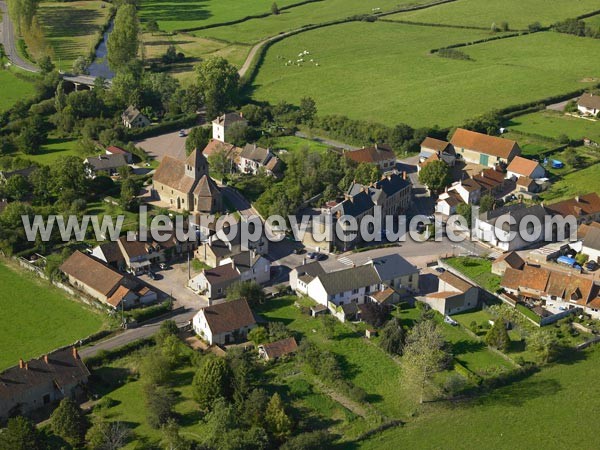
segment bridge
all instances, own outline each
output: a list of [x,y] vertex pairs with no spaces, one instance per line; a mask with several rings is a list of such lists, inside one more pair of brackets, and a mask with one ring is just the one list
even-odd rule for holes
[[[77,75],[65,74],[61,73],[61,76],[64,81],[72,83],[75,87],[76,92],[80,87],[84,87],[90,89],[94,88],[97,77],[88,75]],[[105,86],[110,87],[112,83],[112,80],[105,80]]]

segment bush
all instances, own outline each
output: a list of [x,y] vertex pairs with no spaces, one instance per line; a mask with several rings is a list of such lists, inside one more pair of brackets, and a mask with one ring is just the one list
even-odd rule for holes
[[160,304],[143,308],[135,309],[126,312],[125,314],[137,322],[143,322],[152,318],[165,314],[171,310],[171,302],[167,300]]
[[438,56],[451,59],[463,60],[467,60],[469,61],[473,59],[467,54],[459,50],[448,48],[442,48],[444,49],[440,49],[437,53]]

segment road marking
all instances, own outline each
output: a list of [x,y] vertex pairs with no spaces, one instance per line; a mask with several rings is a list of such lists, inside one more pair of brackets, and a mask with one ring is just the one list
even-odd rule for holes
[[351,260],[347,257],[341,257],[337,259],[337,261],[345,265],[351,266],[352,264],[353,266],[353,261]]

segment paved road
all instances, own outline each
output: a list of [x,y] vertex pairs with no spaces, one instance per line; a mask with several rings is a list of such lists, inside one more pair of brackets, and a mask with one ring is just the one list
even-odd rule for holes
[[123,346],[131,342],[141,339],[147,338],[155,334],[159,329],[162,322],[168,319],[175,320],[179,326],[186,325],[195,315],[196,311],[185,310],[186,311],[167,317],[159,319],[153,322],[138,328],[126,330],[117,336],[107,339],[86,347],[82,348],[79,352],[82,358],[94,356],[101,350],[112,350]]
[[5,1],[0,1],[0,11],[3,15],[2,22],[0,22],[0,43],[2,43],[6,54],[11,62],[15,65],[27,71],[33,72],[37,72],[40,70],[31,63],[22,59],[17,52],[15,32],[13,24],[8,14],[8,8]]

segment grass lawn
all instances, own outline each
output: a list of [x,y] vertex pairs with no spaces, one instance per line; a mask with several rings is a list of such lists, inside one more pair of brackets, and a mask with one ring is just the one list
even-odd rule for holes
[[16,75],[12,71],[0,69],[0,111],[6,110],[14,105],[19,100],[26,99],[34,94],[34,88],[32,83]]
[[[304,95],[314,98],[320,114],[345,114],[353,118],[376,121],[391,125],[402,121],[416,127],[438,125],[443,126],[458,125],[467,119],[497,108],[534,100],[586,86],[581,80],[600,75],[600,60],[593,60],[586,56],[595,51],[595,40],[548,32],[479,44],[461,49],[472,57],[473,61],[449,59],[427,54],[430,49],[487,37],[490,33],[483,31],[426,27],[381,22],[361,23],[339,25],[311,31],[286,38],[270,47],[253,86],[255,98],[275,103],[284,99],[297,104]],[[310,54],[302,65],[286,65],[288,60],[296,61],[299,51],[308,50]],[[374,68],[366,77],[362,70],[348,70],[349,66]],[[490,96],[490,85],[495,93]]]
[[49,136],[45,144],[43,145],[40,154],[30,155],[18,153],[16,155],[25,159],[28,159],[39,164],[50,165],[57,159],[62,156],[78,156],[84,158],[76,151],[77,139],[69,138],[58,138]]
[[569,198],[578,195],[593,192],[600,192],[600,164],[596,163],[583,169],[572,172],[564,176],[553,184],[549,190],[540,196],[545,200],[558,201],[562,199]]
[[600,370],[600,350],[597,346],[584,353],[574,354],[571,362],[552,366],[524,380],[496,390],[487,395],[471,401],[450,404],[438,403],[426,406],[422,414],[402,427],[383,432],[360,443],[360,449],[375,450],[397,449],[400,442],[404,448],[434,449],[445,448],[462,448],[527,449],[539,448],[541,442],[548,449],[587,447],[596,439],[596,417],[592,414],[576,414],[575,411],[594,411],[600,408],[600,386],[589,382],[589,374],[596,373]]
[[40,356],[61,346],[70,344],[100,330],[104,322],[102,315],[78,303],[67,298],[63,292],[30,274],[18,272],[0,263],[0,285],[3,289],[0,299],[0,339],[2,350],[0,354],[0,370],[16,364],[20,358],[29,359]]
[[[307,25],[322,23],[333,20],[346,18],[354,15],[371,13],[374,8],[380,8],[384,11],[394,9],[401,5],[424,3],[424,1],[400,0],[323,0],[318,2],[306,4],[283,12],[276,16],[249,20],[242,23],[199,31],[195,34],[199,36],[206,36],[233,42],[256,43],[268,37],[277,35],[283,32],[300,28]],[[350,42],[354,43],[356,39],[347,40],[346,45]]]
[[275,150],[286,150],[289,152],[297,152],[304,149],[307,149],[312,152],[324,153],[328,150],[329,146],[319,142],[294,136],[283,136],[270,139],[271,147]]
[[562,135],[566,135],[573,140],[579,140],[586,137],[600,143],[600,121],[594,121],[568,116],[556,111],[546,110],[513,118],[507,125],[509,129],[527,133],[536,134],[553,138],[557,138]]
[[[177,30],[236,20],[252,15],[256,15],[271,12],[272,0],[256,0],[250,1],[228,0],[141,0],[139,14],[142,21],[157,20],[160,30],[169,32]],[[278,0],[277,5],[281,7],[296,3],[300,0]]]
[[[512,127],[509,131],[504,133],[502,137],[517,141],[522,151],[522,156],[533,158],[537,158],[540,154],[545,152],[560,145],[557,141],[550,138],[545,138],[541,136],[535,136],[523,134],[516,131],[514,131]],[[512,120],[518,120],[518,118]]]
[[394,15],[387,17],[392,19],[416,21],[420,22],[482,27],[489,28],[494,24],[498,27],[503,21],[508,22],[510,29],[526,29],[529,24],[537,21],[544,25],[549,25],[562,19],[572,18],[585,13],[594,11],[598,9],[598,4],[593,0],[555,0],[551,2],[543,0],[505,0],[498,2],[487,0],[458,0],[458,1],[422,10]]
[[501,277],[491,273],[491,261],[483,258],[467,257],[453,257],[445,260],[444,262],[478,283],[490,292],[495,292],[499,289]]
[[45,2],[40,4],[38,15],[44,29],[46,38],[54,51],[53,61],[59,68],[67,71],[71,70],[74,61],[80,56],[88,56],[98,40],[98,34],[108,19],[110,4],[94,0],[85,0],[66,3],[54,2]]

